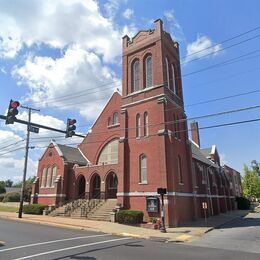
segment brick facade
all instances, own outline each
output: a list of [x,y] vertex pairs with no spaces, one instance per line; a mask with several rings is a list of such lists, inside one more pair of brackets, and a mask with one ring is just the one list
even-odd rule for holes
[[[93,198],[97,196],[106,199],[115,197],[124,208],[142,210],[147,221],[149,217],[160,217],[161,211],[151,213],[147,212],[147,197],[152,196],[158,197],[157,188],[162,187],[167,188],[167,194],[165,200],[165,218],[167,226],[177,226],[185,222],[199,217],[203,217],[202,202],[207,202],[209,206],[208,216],[233,209],[232,202],[228,201],[234,198],[234,194],[230,194],[227,181],[218,163],[219,157],[215,154],[215,161],[205,158],[194,157],[188,135],[186,117],[184,110],[179,51],[179,44],[173,41],[170,35],[163,30],[162,20],[155,20],[155,30],[140,31],[131,41],[128,36],[123,37],[122,45],[122,95],[116,91],[110,99],[91,129],[78,148],[85,158],[87,163],[80,166],[77,162],[66,162],[55,143],[51,143],[40,160],[32,197],[33,202],[44,203],[51,205],[57,205],[62,202],[75,199],[84,194],[84,197]],[[41,187],[43,169],[55,166],[59,169],[53,187]],[[147,74],[149,74],[148,57],[152,60],[151,66],[152,74],[152,85],[148,86]],[[140,73],[134,74],[134,69]]]

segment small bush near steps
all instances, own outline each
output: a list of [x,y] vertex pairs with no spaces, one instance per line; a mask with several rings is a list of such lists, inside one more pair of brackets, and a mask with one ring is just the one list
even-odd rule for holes
[[44,204],[31,204],[29,205],[24,205],[23,208],[23,212],[26,214],[32,214],[41,215],[43,214],[43,210],[48,206]]
[[120,210],[117,214],[116,218],[117,218],[118,223],[125,224],[135,224],[142,223],[143,221],[143,215],[144,215],[142,211],[132,210]]

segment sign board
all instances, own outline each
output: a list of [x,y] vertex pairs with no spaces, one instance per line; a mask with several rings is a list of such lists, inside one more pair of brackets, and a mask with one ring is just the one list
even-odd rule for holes
[[167,192],[166,188],[157,188],[157,193],[161,195],[165,195]]
[[159,212],[159,201],[158,197],[146,197],[147,211],[147,212],[151,213],[155,213]]
[[29,131],[35,133],[39,133],[39,129],[40,128],[36,127],[30,125],[29,127]]
[[203,209],[207,209],[207,202],[202,202],[202,207]]

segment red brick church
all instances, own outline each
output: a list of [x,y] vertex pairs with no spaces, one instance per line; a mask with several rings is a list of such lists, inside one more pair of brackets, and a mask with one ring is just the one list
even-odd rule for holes
[[50,205],[59,205],[67,201],[71,201],[83,196],[87,199],[100,198],[106,200],[113,198],[126,209],[143,210],[146,221],[150,217],[160,217],[160,206],[152,213],[146,205],[151,197],[159,198],[157,188],[162,187],[167,189],[165,200],[165,210],[166,222],[168,226],[176,226],[186,221],[202,217],[202,202],[208,202],[208,216],[235,209],[234,198],[229,180],[220,166],[218,153],[215,146],[211,149],[201,149],[199,142],[198,124],[192,123],[193,141],[189,140],[188,135],[182,88],[179,49],[179,44],[172,39],[169,33],[164,31],[161,19],[155,21],[155,29],[140,31],[131,39],[127,36],[123,36],[122,57],[122,94],[114,92],[88,134],[77,148],[70,147],[51,142],[39,161],[37,176],[33,187],[32,202],[37,203],[44,203]]

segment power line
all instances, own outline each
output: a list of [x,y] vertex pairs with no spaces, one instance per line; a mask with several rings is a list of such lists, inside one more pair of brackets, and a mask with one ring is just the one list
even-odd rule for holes
[[[255,122],[260,121],[260,118],[256,118],[254,119],[246,120],[236,121],[228,123],[219,124],[207,126],[197,128],[200,130],[216,128],[228,126],[243,124]],[[103,143],[107,141],[108,140],[102,140],[98,141],[93,141],[78,143],[71,143],[66,145],[77,145],[81,144],[82,146],[95,143]],[[184,132],[191,131],[191,129],[185,129],[183,130],[182,130],[174,131],[178,133]],[[123,138],[126,140],[132,139],[136,139],[136,136],[132,137],[127,137]],[[50,146],[46,146],[38,147],[37,146],[34,148],[38,148],[40,149],[49,147]],[[156,133],[156,134],[152,134],[147,137],[150,137],[158,136],[158,133]],[[167,131],[166,133],[162,133],[161,135],[169,135],[169,133]]]
[[213,45],[200,50],[192,53],[188,55],[183,56],[181,59],[184,59],[190,56],[192,56],[196,54],[204,51],[210,49],[219,45],[235,39],[245,35],[252,32],[260,29],[260,26],[258,26],[254,28],[242,33],[226,39]]
[[0,157],[6,154],[11,153],[18,150],[24,149],[26,147],[22,147],[15,149],[1,154],[0,153]]
[[21,140],[16,142],[3,147],[0,147],[0,150],[2,150],[9,147],[17,144],[21,142],[25,141],[25,139]]
[[248,39],[246,39],[237,43],[231,45],[220,49],[215,51],[201,56],[193,59],[192,60],[188,60],[183,62],[181,62],[181,65],[189,63],[195,61],[200,60],[206,57],[211,55],[225,50],[239,45],[249,41],[260,37],[260,34],[257,35]]
[[[57,98],[54,98],[50,99],[46,102],[44,102],[48,104],[58,101],[70,99],[71,101],[71,97],[78,97],[82,96],[84,92],[87,92],[86,94],[91,94],[91,92],[89,93],[87,91],[92,90],[94,90],[100,87],[108,85],[115,83],[119,83],[118,80],[116,81],[117,80],[109,82],[106,83],[93,88],[76,92],[73,94],[69,94],[61,96]],[[186,57],[190,56],[203,51],[213,48],[213,47],[223,43],[242,36],[251,32],[259,29],[260,27],[260,26],[253,29],[226,40],[214,45],[203,49],[199,51],[189,55],[186,55]],[[260,37],[260,33],[259,35],[257,35],[239,42],[226,47],[214,52],[214,53],[222,51],[229,48],[234,47],[241,44],[246,42],[257,38]],[[207,54],[198,58],[187,61],[180,64],[185,64],[193,61],[202,59],[202,58],[210,55],[212,54]],[[107,89],[112,88],[110,87],[99,91],[104,91]],[[41,102],[35,102],[35,104],[39,103],[43,103]],[[96,93],[98,92],[94,92],[92,93]],[[49,100],[53,100],[52,102]]]

